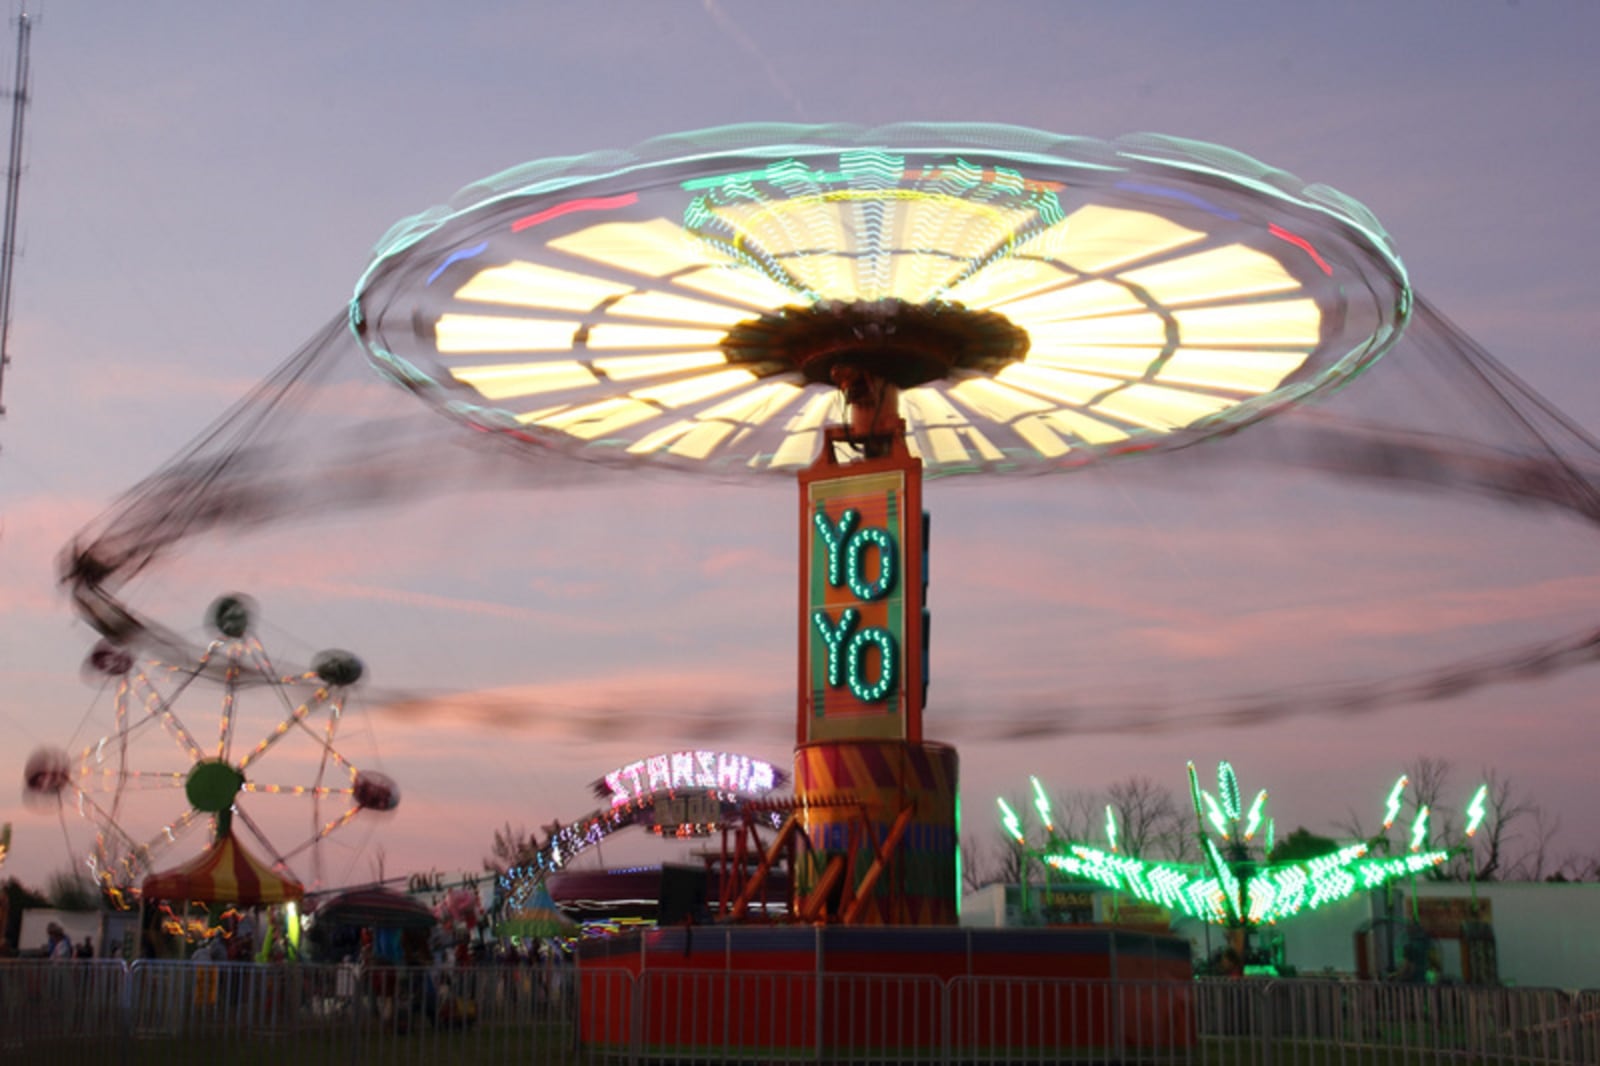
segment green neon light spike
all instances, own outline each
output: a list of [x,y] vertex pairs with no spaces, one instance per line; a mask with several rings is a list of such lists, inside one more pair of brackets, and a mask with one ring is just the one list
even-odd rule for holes
[[1208,818],[1219,835],[1226,839],[1230,839],[1230,828],[1229,823],[1217,801],[1210,793],[1202,790],[1201,796],[1205,803]]
[[1118,836],[1118,829],[1114,806],[1107,804],[1105,810],[1106,817],[1105,826],[1106,837],[1111,851],[1115,852],[1119,851]]
[[1024,843],[1024,837],[1019,816],[1007,803],[1004,798],[997,798],[997,802],[1002,813],[1002,824],[1008,834],[1019,844]]
[[1219,790],[1223,811],[1231,821],[1237,821],[1241,816],[1241,796],[1236,775],[1230,763],[1222,760],[1219,764],[1218,774]]
[[1209,839],[1204,842],[1223,897],[1225,913],[1231,921],[1243,918],[1239,911],[1240,894],[1238,878],[1221,854],[1215,843]]
[[1035,806],[1048,833],[1054,834],[1053,818],[1049,799],[1042,785],[1036,776],[1030,776],[1030,780],[1034,793],[1034,800]]
[[1383,823],[1383,828],[1386,830],[1391,827],[1399,815],[1403,799],[1403,795],[1408,783],[1408,776],[1402,775],[1394,784],[1387,799]]
[[1427,839],[1429,812],[1429,807],[1422,805],[1413,824],[1410,846],[1412,852],[1419,851]]
[[1267,796],[1267,791],[1263,789],[1256,796],[1248,812],[1244,834],[1246,840],[1252,839],[1256,831],[1261,827]]
[[1275,848],[1275,818],[1268,817],[1266,820],[1266,828],[1264,842],[1264,852],[1268,857]]
[[1481,785],[1472,798],[1466,810],[1468,818],[1465,830],[1465,836],[1472,837],[1481,825],[1487,813],[1487,783]]

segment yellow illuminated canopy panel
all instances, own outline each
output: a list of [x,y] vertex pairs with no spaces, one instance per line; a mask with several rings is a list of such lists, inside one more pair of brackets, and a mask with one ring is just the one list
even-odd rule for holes
[[636,399],[671,408],[679,408],[715,396],[719,396],[735,388],[750,384],[756,380],[751,373],[743,369],[728,369],[686,379],[682,381],[639,389],[630,394]]
[[698,270],[670,278],[671,284],[724,300],[755,312],[775,309],[795,300],[799,294],[750,269],[742,269],[729,264],[721,266]]
[[943,295],[947,299],[1010,313],[1009,303],[1048,289],[1058,289],[1079,276],[1053,260],[1013,255],[1008,255],[952,284]]
[[593,372],[573,360],[541,364],[518,364],[502,366],[465,366],[452,368],[451,373],[456,380],[473,387],[489,399],[501,399],[513,396],[524,396],[582,388],[598,381]]
[[1142,377],[1153,368],[1164,350],[1160,345],[1115,347],[1063,344],[1046,347],[1035,340],[1035,345],[1030,349],[1024,365],[1130,378]]
[[1180,348],[1165,363],[1157,376],[1158,381],[1178,385],[1191,385],[1256,394],[1263,393],[1280,386],[1288,376],[1298,370],[1307,358],[1307,351],[1243,350]]
[[1091,411],[1137,425],[1162,430],[1187,426],[1203,418],[1213,415],[1230,406],[1232,402],[1226,398],[1149,385],[1132,385],[1112,393],[1091,407]]
[[640,222],[610,222],[594,225],[571,235],[550,240],[549,247],[617,270],[658,278],[688,268],[705,266],[712,257],[708,249],[685,233],[680,226],[663,217]]
[[1149,308],[1132,289],[1125,285],[1103,280],[1092,280],[1077,284],[1069,284],[1044,292],[1040,292],[1012,301],[1003,302],[995,308],[1026,328],[1047,322],[1145,312]]
[[1238,245],[1229,245],[1122,273],[1119,280],[1141,288],[1163,306],[1171,306],[1247,296],[1257,296],[1293,291],[1300,285],[1280,261],[1258,251]]
[[1079,372],[1025,364],[1015,364],[1001,370],[996,376],[997,381],[1031,392],[1065,406],[1086,407],[1101,397],[1126,383],[1117,379]]
[[566,353],[571,350],[579,323],[484,315],[447,314],[440,317],[436,324],[437,349],[440,354],[541,351]]
[[[1072,213],[1064,224],[1064,238],[1060,238],[1060,249],[1055,257],[1083,273],[1100,273],[1203,240],[1204,233],[1184,226],[1154,213],[1091,205]],[[1049,244],[1056,234],[1036,238],[1033,243]]]
[[593,368],[611,380],[621,382],[674,375],[726,365],[726,357],[718,350],[659,355],[616,356],[595,358],[592,362]]
[[723,332],[712,329],[696,329],[661,326],[647,326],[607,322],[589,327],[586,345],[592,351],[610,350],[673,349],[680,351],[714,349],[723,337]]
[[1320,340],[1321,311],[1313,300],[1297,299],[1174,311],[1172,317],[1177,321],[1181,343],[1189,345],[1214,345],[1313,346]]
[[658,292],[641,292],[623,296],[608,304],[607,314],[613,316],[654,319],[695,327],[728,327],[750,316],[747,310],[707,301]]
[[618,297],[632,290],[632,286],[580,273],[520,261],[484,269],[455,291],[456,299],[472,303],[484,303],[536,309],[552,309],[562,311],[587,311],[606,300]]

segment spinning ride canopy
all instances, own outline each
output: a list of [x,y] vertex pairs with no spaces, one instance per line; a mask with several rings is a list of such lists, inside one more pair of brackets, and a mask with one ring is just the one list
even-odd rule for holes
[[1152,135],[1105,143],[1010,127],[923,124],[877,128],[773,126],[739,127],[654,140],[635,150],[534,163],[467,189],[451,204],[400,223],[385,239],[352,299],[349,322],[379,370],[471,426],[546,446],[600,456],[736,470],[793,472],[818,456],[824,426],[843,419],[843,386],[865,377],[888,383],[910,447],[931,474],[1078,465],[1108,455],[1174,447],[1238,427],[1348,378],[1380,356],[1402,332],[1411,304],[1404,272],[1376,220],[1354,201],[1222,149]]
[[[1149,134],[1102,142],[1004,126],[918,124],[876,128],[752,125],[660,138],[635,149],[535,162],[469,187],[447,204],[398,223],[384,238],[342,312],[182,453],[135,487],[63,552],[62,575],[84,620],[118,644],[153,648],[173,662],[200,654],[193,641],[155,619],[155,594],[132,597],[130,581],[180,549],[251,552],[270,527],[456,491],[560,488],[598,481],[597,468],[679,467],[729,480],[787,479],[818,457],[829,425],[852,422],[840,459],[899,425],[927,474],[1061,472],[1144,451],[1170,453],[1133,476],[1192,485],[1203,464],[1312,469],[1350,481],[1437,485],[1503,502],[1536,503],[1600,525],[1600,445],[1413,293],[1383,229],[1359,203],[1223,148]],[[1550,611],[1555,633],[1525,631],[1516,612],[1457,651],[1398,649],[1386,630],[1380,653],[1314,674],[1269,644],[1229,668],[1254,691],[1206,695],[1186,677],[1174,685],[1189,720],[1246,723],[1306,712],[1348,713],[1455,696],[1483,685],[1547,674],[1600,659],[1600,629]],[[1177,717],[1166,696],[1123,698],[1123,676],[1152,677],[1153,644],[1140,640],[1138,668],[1113,678],[1113,695],[1063,711],[1054,690],[995,730],[1000,737],[1165,726]],[[1226,491],[1187,495],[1175,510],[1189,523],[1199,505],[1232,521],[1240,501]],[[1255,584],[1287,603],[1337,603],[1264,578]],[[1279,577],[1308,582],[1339,570],[1326,554]],[[1554,565],[1558,552],[1518,547],[1519,558]],[[565,729],[571,715],[550,711],[541,720]],[[521,505],[482,495],[483,510]],[[497,527],[527,529],[519,511]]]

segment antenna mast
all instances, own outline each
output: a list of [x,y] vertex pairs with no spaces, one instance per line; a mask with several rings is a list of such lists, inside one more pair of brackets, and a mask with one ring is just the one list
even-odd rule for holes
[[0,416],[5,414],[3,395],[4,370],[11,360],[8,346],[16,241],[17,209],[22,170],[24,120],[28,101],[29,62],[29,47],[31,36],[31,19],[25,8],[18,17],[18,28],[15,79],[12,94],[12,112],[9,153],[7,166],[3,229],[0,233]]

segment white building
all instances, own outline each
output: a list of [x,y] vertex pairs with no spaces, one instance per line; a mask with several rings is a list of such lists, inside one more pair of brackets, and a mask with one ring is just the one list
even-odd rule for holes
[[[1493,935],[1493,967],[1501,984],[1536,987],[1600,989],[1600,883],[1494,883],[1417,882],[1415,909],[1409,883],[1397,882],[1384,889],[1357,895],[1270,927],[1267,935],[1282,935],[1283,962],[1301,975],[1349,976],[1389,971],[1388,958],[1399,959],[1407,925],[1418,922],[1432,935],[1439,978],[1460,981],[1474,966],[1485,967],[1483,950],[1474,958],[1459,937],[1462,919],[1470,916],[1474,900]],[[1056,885],[1051,886],[1048,900],[1043,886],[1034,885],[1026,903],[1015,885],[992,885],[964,897],[961,924],[978,927],[1044,924],[1047,917],[1101,923],[1123,922],[1147,928],[1159,910],[1121,898],[1097,885]],[[1197,962],[1221,948],[1225,942],[1222,928],[1179,916],[1170,923],[1173,932],[1190,940]]]

